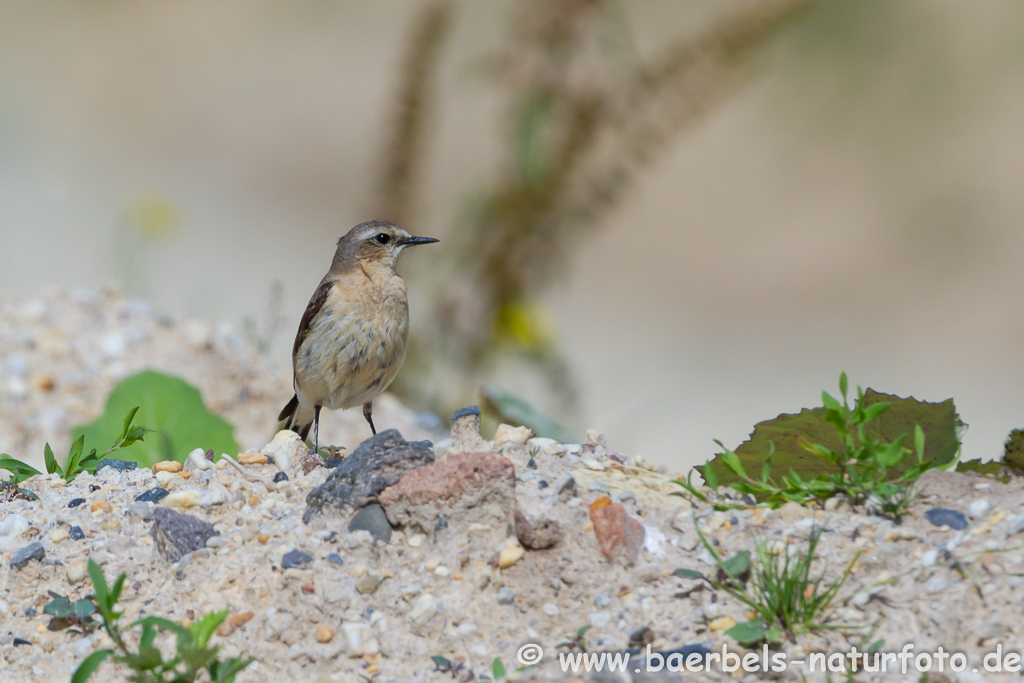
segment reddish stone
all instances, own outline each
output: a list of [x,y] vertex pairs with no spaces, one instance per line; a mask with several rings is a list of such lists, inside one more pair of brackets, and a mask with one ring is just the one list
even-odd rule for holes
[[433,462],[414,469],[404,474],[398,483],[384,490],[378,498],[392,524],[413,527],[428,533],[434,531],[441,516],[448,522],[477,522],[492,525],[499,533],[504,534],[507,526],[514,523],[515,501],[515,472],[513,464],[506,458],[490,453],[460,453],[442,461]]
[[634,565],[643,545],[645,531],[643,526],[638,520],[628,515],[622,504],[613,504],[604,496],[590,506],[590,518],[594,526],[594,531],[603,554],[610,562],[620,555],[629,566]]

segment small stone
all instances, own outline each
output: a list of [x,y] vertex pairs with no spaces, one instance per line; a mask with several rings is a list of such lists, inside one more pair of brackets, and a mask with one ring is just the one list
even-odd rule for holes
[[921,560],[922,566],[927,567],[933,566],[936,562],[940,553],[934,549],[929,549],[922,554]]
[[944,591],[948,585],[948,581],[942,577],[934,577],[928,581],[925,586],[927,593],[932,594]]
[[605,435],[595,430],[591,429],[592,430],[587,430],[586,435],[587,443],[594,447],[606,447],[607,443]]
[[70,534],[68,530],[64,528],[58,528],[53,531],[48,535],[49,539],[53,544],[57,544],[68,538]]
[[211,471],[215,469],[215,465],[212,461],[212,451],[209,451],[210,457],[206,457],[208,452],[201,448],[196,448],[187,456],[184,469],[189,472],[194,472]]
[[22,569],[32,560],[42,560],[45,556],[45,551],[42,543],[36,542],[19,549],[12,554],[10,560],[10,567],[14,569]]
[[636,519],[628,515],[622,505],[611,503],[607,497],[602,497],[590,505],[589,514],[602,552],[609,561],[613,561],[616,556],[621,556],[629,566],[634,565],[644,544],[645,532],[644,526]]
[[532,437],[532,432],[528,427],[522,426],[515,427],[505,424],[500,424],[497,428],[494,436],[495,446],[499,447],[505,444],[511,443],[516,444],[525,444]]
[[134,502],[127,508],[127,514],[132,516],[141,517],[146,517],[150,516],[154,507],[154,503],[142,502]]
[[313,561],[313,557],[308,554],[297,549],[292,549],[285,554],[282,558],[281,565],[282,569],[299,568]]
[[524,483],[531,481],[536,478],[536,472],[527,470],[527,471],[522,473],[517,476],[517,480]]
[[537,465],[536,461],[532,458],[530,458],[527,463],[527,468],[532,470],[536,470],[537,469]]
[[70,527],[69,532],[70,538],[73,540],[81,540],[85,538],[85,534],[79,526],[75,525]]
[[110,512],[112,508],[110,503],[105,500],[98,500],[91,503],[90,507],[90,511],[93,512],[101,511],[104,512]]
[[164,498],[163,501],[164,506],[174,508],[185,508],[198,505],[200,501],[200,495],[198,491],[191,489],[174,491]]
[[274,436],[273,440],[261,450],[264,455],[272,459],[279,469],[286,472],[290,471],[301,466],[305,474],[322,465],[322,459],[316,454],[312,454],[309,458],[306,446],[301,437],[291,430],[281,430]]
[[504,569],[510,567],[520,560],[526,552],[517,540],[511,538],[506,540],[505,544],[499,554],[498,563],[499,568]]
[[318,626],[316,633],[316,638],[319,643],[327,643],[331,641],[335,634],[334,630],[328,626]]
[[934,526],[946,526],[954,530],[962,530],[967,528],[968,524],[966,517],[959,511],[943,508],[931,508],[925,512],[925,516]]
[[107,515],[104,519],[101,525],[101,529],[109,531],[116,530],[120,528],[121,524],[119,520],[116,516],[112,515]]
[[161,472],[177,473],[183,471],[183,466],[181,462],[175,460],[159,461],[153,465],[152,470],[154,473]]
[[340,625],[345,638],[347,656],[355,658],[379,653],[379,643],[372,635],[371,627],[366,622],[347,622]]
[[373,570],[369,570],[358,579],[356,583],[356,589],[361,594],[370,594],[375,593],[383,581],[383,576],[379,571]]
[[560,614],[560,611],[556,604],[550,603],[545,603],[542,608],[545,614],[549,616],[556,616]]
[[83,498],[75,498],[68,502],[67,507],[70,508],[74,508],[79,506],[85,503],[87,501]]
[[267,456],[261,453],[256,453],[246,452],[238,455],[237,460],[240,464],[250,465],[255,464],[266,464],[268,460]]
[[425,593],[419,596],[414,603],[409,615],[411,619],[413,632],[419,635],[424,635],[425,629],[428,624],[441,610],[441,603],[439,599],[433,595]]
[[198,499],[198,505],[205,507],[224,504],[228,502],[229,498],[229,494],[227,488],[222,485],[217,485],[212,488],[202,491]]
[[104,468],[110,468],[118,472],[124,472],[133,471],[138,468],[138,463],[133,461],[129,461],[113,458],[105,458],[100,460],[99,464],[97,466],[96,473],[99,474]]
[[525,547],[536,550],[549,548],[558,544],[562,537],[562,529],[556,521],[549,519],[534,521],[530,520],[522,511],[517,508],[515,516],[515,529],[518,540]]
[[990,504],[988,500],[983,498],[972,501],[968,506],[968,515],[973,518],[981,518],[990,510]]
[[268,542],[270,537],[269,534],[263,533],[265,534],[260,534],[257,538],[257,539],[259,543],[264,545]]
[[[283,471],[279,471],[274,475],[273,482],[278,483],[284,482],[289,480],[287,473]],[[331,637],[333,637],[333,630],[331,633]],[[320,627],[323,628],[328,628],[326,627]],[[320,641],[323,642],[328,642],[326,641]]]
[[567,472],[563,472],[553,484],[554,492],[559,495],[559,498],[570,498],[575,496],[577,488],[575,479]]
[[548,455],[562,455],[565,451],[565,447],[554,439],[543,437],[535,437],[527,440],[527,446],[532,449],[536,449]]
[[154,487],[136,496],[134,500],[137,502],[145,502],[158,503],[169,495],[170,492],[166,489],[159,487]]
[[547,481],[543,480],[539,480],[538,483],[538,487],[539,489],[543,489],[548,488],[549,485]]
[[1012,535],[1019,533],[1024,530],[1024,513],[1020,513],[1009,520],[1007,534]]
[[596,480],[591,482],[588,486],[588,490],[606,494],[610,494],[610,489],[607,484]]
[[343,558],[337,553],[330,553],[326,559],[333,564],[341,566],[344,562]]
[[589,470],[596,471],[602,471],[606,470],[606,465],[603,463],[593,458],[589,457],[584,457],[582,460],[584,467]]
[[728,630],[737,624],[734,619],[728,616],[721,616],[711,621],[708,626],[712,632],[723,631]]
[[349,531],[365,530],[369,532],[373,538],[386,543],[390,541],[392,534],[392,528],[383,507],[378,503],[372,503],[360,509],[353,517],[347,527]]
[[595,606],[602,610],[606,609],[612,605],[612,599],[608,595],[601,593],[596,593],[594,597]]
[[242,626],[252,619],[255,614],[251,611],[247,611],[243,613],[233,614],[218,627],[217,634],[223,637],[229,636]]
[[82,581],[87,572],[87,559],[83,557],[74,557],[65,563],[65,570],[68,581],[72,584]]
[[588,616],[588,621],[594,628],[602,628],[611,623],[612,615],[608,612],[600,612],[590,613]]
[[191,515],[186,515],[164,507],[158,507],[153,510],[154,523],[150,531],[157,551],[170,562],[178,562],[184,555],[204,548],[208,539],[216,534],[213,525]]
[[503,586],[498,589],[497,596],[497,600],[498,604],[507,605],[512,604],[516,596],[516,592],[509,586]]

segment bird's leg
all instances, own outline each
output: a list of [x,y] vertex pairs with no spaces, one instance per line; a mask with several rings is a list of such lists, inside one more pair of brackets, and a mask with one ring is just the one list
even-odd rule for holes
[[372,418],[372,401],[367,401],[363,406],[363,415],[366,420],[371,428],[373,435],[377,434]]
[[314,426],[314,454],[318,454],[318,428],[320,412],[322,407],[323,406],[317,405],[313,407],[315,411]]

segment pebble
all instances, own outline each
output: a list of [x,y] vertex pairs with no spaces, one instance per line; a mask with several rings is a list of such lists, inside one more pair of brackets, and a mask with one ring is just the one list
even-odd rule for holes
[[921,560],[922,566],[927,567],[933,566],[936,562],[938,558],[939,554],[938,550],[933,549],[929,549],[922,554]]
[[532,449],[536,449],[545,454],[550,455],[559,455],[565,452],[565,447],[554,439],[543,437],[535,437],[528,440],[526,445]]
[[343,558],[337,553],[330,553],[326,559],[333,564],[338,565],[342,565],[344,562]]
[[115,530],[120,528],[121,524],[119,519],[114,515],[107,515],[104,519],[101,525],[102,530],[110,531]]
[[174,460],[156,462],[151,469],[154,473],[161,472],[179,473],[183,470],[183,466],[181,462]]
[[588,614],[588,621],[594,628],[602,628],[611,623],[612,617],[611,613],[604,611]]
[[[273,478],[274,483],[280,483],[285,482],[289,480],[287,473],[283,471],[278,471]],[[326,642],[325,640],[321,642]]]
[[169,495],[170,492],[166,489],[159,487],[154,487],[136,496],[134,500],[137,502],[145,502],[158,503]]
[[104,469],[109,468],[119,472],[126,472],[135,471],[138,467],[138,463],[133,461],[129,461],[113,458],[103,458],[97,466],[96,473],[98,474]]
[[31,560],[42,560],[45,556],[45,551],[42,543],[36,542],[19,549],[12,554],[9,563],[11,568],[18,569],[24,568]]
[[366,622],[345,622],[340,627],[345,638],[346,654],[350,657],[355,658],[379,653],[379,642],[373,637],[371,627]]
[[529,470],[522,473],[517,476],[518,481],[525,483],[531,481],[536,478],[536,472]]
[[968,524],[966,517],[959,511],[943,508],[931,508],[925,512],[925,516],[934,526],[946,526],[956,530],[962,530],[967,528]]
[[69,538],[70,534],[68,530],[62,527],[57,529],[56,529],[49,534],[48,537],[51,543],[57,544],[66,539]]
[[606,494],[610,493],[610,489],[607,484],[596,480],[591,482],[588,486],[588,490],[602,493]]
[[514,427],[506,424],[501,424],[496,428],[494,439],[496,448],[509,443],[516,444],[526,444],[530,439],[532,435],[532,431],[527,427],[523,426]]
[[596,607],[601,610],[606,609],[612,605],[612,599],[607,595],[603,593],[598,593],[594,595],[594,602]]
[[299,568],[313,561],[312,556],[297,549],[292,549],[283,555],[280,566],[284,569]]
[[69,528],[69,535],[72,540],[81,540],[85,538],[85,534],[79,526],[74,525]]
[[198,505],[200,500],[200,495],[198,491],[191,489],[175,491],[171,493],[163,499],[163,504],[168,507],[175,508],[185,508]]
[[942,577],[933,577],[927,582],[925,587],[928,594],[932,594],[944,591],[948,585],[948,581]]
[[347,527],[349,531],[356,531],[361,530],[368,531],[374,539],[385,543],[389,542],[392,536],[392,528],[382,506],[378,503],[371,503],[360,509],[352,518]]
[[75,557],[68,561],[65,566],[65,571],[69,582],[73,584],[77,583],[83,580],[87,572],[87,560],[83,557]]
[[497,603],[504,605],[512,604],[516,596],[516,592],[509,586],[502,586],[498,589],[497,596]]
[[87,501],[83,498],[75,498],[68,502],[67,507],[70,508],[74,508],[79,506],[85,503]]
[[498,563],[499,568],[505,569],[513,565],[523,557],[525,551],[516,538],[508,538],[499,554]]
[[428,593],[424,593],[417,598],[410,613],[414,632],[422,633],[426,626],[434,616],[441,612],[442,607],[440,599]]
[[96,500],[91,503],[90,508],[90,512],[96,512],[100,511],[105,512],[111,512],[112,508],[111,504],[105,500]]
[[545,614],[552,616],[557,616],[560,612],[559,608],[553,603],[545,603],[542,608]]
[[335,634],[334,630],[328,626],[319,626],[316,631],[316,638],[319,643],[327,643],[331,641]]
[[968,515],[972,518],[979,518],[984,516],[990,509],[990,504],[988,500],[984,498],[973,500],[968,506]]
[[268,460],[267,456],[261,453],[252,453],[246,452],[238,455],[237,460],[238,463],[247,465],[256,464],[266,464]]
[[1021,513],[1011,518],[1008,524],[1008,535],[1011,535],[1019,533],[1024,530],[1024,513]]
[[356,590],[361,594],[370,594],[375,593],[383,581],[383,577],[381,572],[371,569],[358,578],[356,585]]
[[727,630],[736,625],[736,621],[732,617],[726,616],[722,616],[712,620],[708,625],[708,627],[712,632],[723,631]]

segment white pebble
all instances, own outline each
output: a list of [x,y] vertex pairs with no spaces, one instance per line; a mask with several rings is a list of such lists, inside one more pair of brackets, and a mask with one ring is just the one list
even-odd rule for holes
[[939,553],[936,549],[929,549],[922,554],[921,562],[923,567],[929,567],[934,565],[938,559]]
[[978,518],[984,516],[990,508],[990,504],[987,499],[981,498],[971,502],[968,507],[968,515],[973,518]]
[[611,622],[612,616],[609,612],[600,612],[590,613],[588,616],[588,622],[593,626],[597,628],[602,628],[606,626]]

